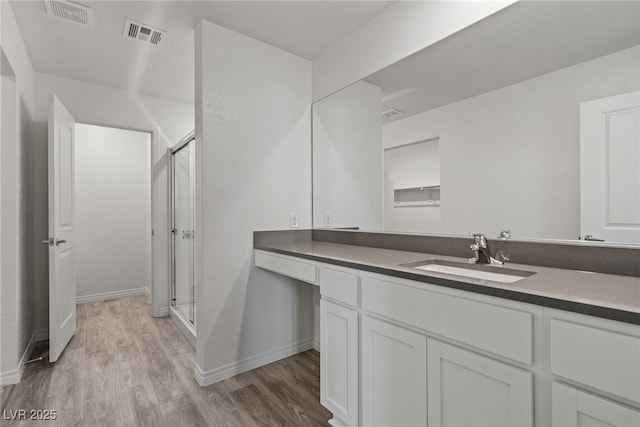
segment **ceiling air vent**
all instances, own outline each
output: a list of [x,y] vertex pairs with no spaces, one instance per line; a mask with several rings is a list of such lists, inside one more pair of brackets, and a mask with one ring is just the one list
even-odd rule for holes
[[404,114],[404,112],[397,109],[388,109],[390,110],[383,111],[381,114],[382,116],[386,118],[390,118],[398,116]]
[[93,11],[89,8],[85,6],[65,0],[45,0],[45,5],[48,15],[56,18],[61,19],[85,26],[93,26]]
[[126,18],[123,32],[123,36],[130,38],[136,39],[155,46],[160,46],[164,41],[166,35],[166,31],[158,29],[127,19]]

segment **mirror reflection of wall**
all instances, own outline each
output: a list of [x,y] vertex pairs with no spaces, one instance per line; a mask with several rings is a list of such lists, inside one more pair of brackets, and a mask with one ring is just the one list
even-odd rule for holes
[[511,229],[515,237],[534,238],[577,239],[580,234],[580,103],[639,87],[639,48],[635,47],[544,75],[391,122],[382,126],[383,144],[408,142],[435,135],[440,136],[441,174],[446,191],[443,196],[440,227],[427,230],[412,230],[431,233],[462,234],[479,230],[493,237],[503,229]]
[[404,145],[389,147],[384,150],[384,172],[385,180],[384,203],[384,230],[392,231],[427,232],[440,227],[440,202],[441,198],[440,181],[440,168],[439,139],[435,138]]
[[380,115],[381,89],[365,82],[358,82],[314,104],[313,111],[313,217],[314,227],[350,227],[357,226],[364,229],[382,229],[382,183],[381,120]]
[[[314,226],[323,227],[322,216],[315,208],[321,205],[324,212],[336,210],[335,200],[350,200],[351,225],[367,230],[463,235],[472,232],[482,232],[491,237],[506,229],[511,229],[514,238],[577,240],[582,235],[580,197],[581,103],[640,90],[640,23],[637,19],[640,8],[639,2],[519,2],[358,82],[381,89],[381,101],[377,106],[378,113],[392,109],[406,112],[370,122],[376,129],[350,129],[353,134],[382,134],[378,157],[383,157],[386,149],[438,137],[442,186],[441,204],[438,209],[413,209],[424,212],[423,216],[410,217],[408,207],[405,212],[375,198],[357,201],[351,185],[344,185],[333,176],[328,179],[324,172],[332,169],[315,152],[317,124],[325,121],[322,109],[314,110]],[[348,160],[353,168],[348,180],[358,181],[358,170],[367,168],[362,164],[369,157],[377,168],[380,160],[371,151],[365,156],[353,156]],[[345,92],[354,91],[351,86],[320,101],[314,105],[332,105],[335,112]],[[384,219],[382,223],[360,221],[359,215],[377,216],[376,205],[381,207]],[[390,189],[383,175],[379,191],[387,201]],[[337,143],[342,137],[333,133],[332,140]],[[325,197],[320,204],[316,198],[319,194]],[[342,149],[334,145],[335,153]]]

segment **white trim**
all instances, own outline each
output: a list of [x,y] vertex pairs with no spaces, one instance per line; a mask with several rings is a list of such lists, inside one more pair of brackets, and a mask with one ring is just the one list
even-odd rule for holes
[[35,339],[36,342],[45,341],[49,339],[49,330],[47,329],[39,329],[34,331]]
[[118,298],[141,295],[149,295],[149,290],[145,287],[140,287],[142,288],[137,288],[118,291],[114,291],[87,295],[77,296],[76,299],[76,304],[78,304],[90,302],[101,301]]
[[320,340],[318,339],[313,339],[313,341],[312,348],[317,351],[320,352]]
[[195,350],[196,347],[196,330],[194,325],[190,322],[177,310],[173,307],[170,307],[170,317],[185,336],[192,345]]
[[328,424],[329,424],[334,427],[347,427],[347,424],[345,424],[337,418],[334,416],[332,419],[328,420]]
[[[163,245],[158,238],[163,234],[158,232],[160,228],[168,231],[172,225],[166,222],[160,223],[158,217],[158,212],[166,212],[170,213],[170,205],[171,201],[167,198],[163,206],[158,205],[159,200],[164,199],[158,194],[163,190],[160,185],[154,190],[153,178],[151,175],[151,226],[155,234],[151,238],[151,251],[150,255],[151,275],[151,315],[154,317],[165,317],[169,315],[169,309],[171,286],[170,258],[163,259],[160,256],[162,252]],[[151,170],[153,174],[154,159],[156,154],[156,149],[161,150],[161,140],[160,136],[162,131],[159,127],[155,127],[151,132]],[[165,244],[171,245],[171,233],[167,234]],[[167,162],[165,171],[168,174],[172,173]],[[169,198],[169,184],[165,189],[165,195]],[[165,280],[160,280],[163,270],[167,275]],[[168,258],[170,255],[171,246],[166,246]],[[169,216],[166,221],[171,221]]]
[[151,295],[150,289],[152,289],[153,285],[153,217],[152,219],[153,203],[152,197],[153,189],[152,181],[153,159],[154,132],[148,132],[149,138],[148,143],[147,160],[145,206],[145,218],[146,228],[145,232],[146,250],[146,279],[145,288],[147,293]]
[[207,386],[242,373],[308,350],[313,347],[313,341],[309,338],[278,349],[260,354],[204,372],[196,362],[194,372],[194,377],[200,386]]
[[157,314],[155,313],[152,314],[152,317],[157,318],[162,317],[166,317],[170,315],[170,311],[169,307],[163,307],[159,309]]
[[149,287],[145,287],[144,290],[145,294],[149,296],[150,298],[152,295],[152,293]]
[[34,346],[35,338],[35,330],[31,336],[21,358],[18,363],[17,367],[11,371],[0,373],[0,384],[3,385],[16,384],[20,382],[24,373],[25,367],[25,363],[28,361]]

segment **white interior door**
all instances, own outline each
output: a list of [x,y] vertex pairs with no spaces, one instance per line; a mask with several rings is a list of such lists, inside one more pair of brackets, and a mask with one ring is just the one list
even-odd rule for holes
[[580,156],[581,234],[582,238],[589,236],[609,242],[640,243],[640,92],[633,92],[582,103],[580,107]]
[[76,331],[76,290],[74,238],[74,226],[75,216],[74,212],[75,192],[74,149],[74,119],[58,98],[51,95],[48,127],[49,231],[49,317],[50,361],[55,363]]

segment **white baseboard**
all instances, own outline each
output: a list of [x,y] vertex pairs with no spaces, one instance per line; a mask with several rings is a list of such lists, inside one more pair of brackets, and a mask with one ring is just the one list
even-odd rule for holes
[[35,334],[35,341],[37,342],[44,341],[49,339],[49,330],[47,329],[39,329],[34,332]]
[[28,361],[34,346],[35,338],[35,330],[32,334],[20,360],[18,362],[18,366],[14,369],[10,371],[0,373],[0,385],[16,384],[20,382],[24,373],[25,367],[25,363]]
[[320,352],[320,341],[314,339],[312,348],[317,351]]
[[152,296],[152,293],[149,287],[144,287],[144,290],[146,294],[150,297]]
[[313,348],[313,339],[307,339],[279,349],[254,356],[211,370],[204,372],[196,362],[194,370],[194,375],[196,380],[200,386],[207,386],[239,374],[296,354]]
[[147,287],[140,287],[142,288],[137,288],[119,291],[115,291],[79,296],[76,297],[76,304],[81,304],[83,303],[101,301],[125,297],[151,294]]
[[152,316],[156,318],[161,317],[165,317],[169,316],[170,312],[170,308],[168,307],[163,307],[159,309],[157,313],[152,313]]

